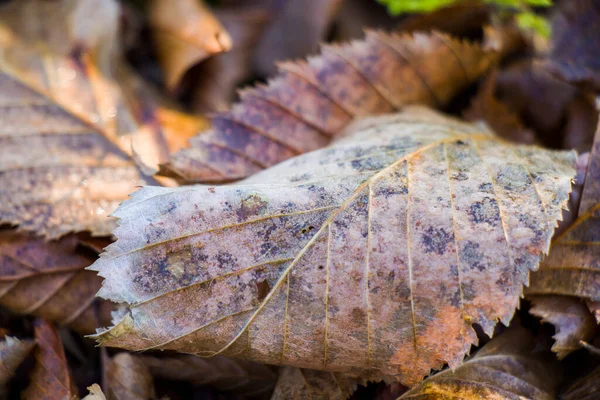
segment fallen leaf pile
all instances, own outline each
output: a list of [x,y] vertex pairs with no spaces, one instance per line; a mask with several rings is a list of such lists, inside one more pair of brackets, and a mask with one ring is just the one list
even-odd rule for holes
[[600,345],[600,151],[598,38],[600,5],[594,0],[577,0],[529,10],[533,20],[552,21],[553,34],[545,39],[488,2],[465,2],[425,14],[393,17],[375,0],[222,0],[214,3],[197,0],[11,0],[0,7],[0,398],[117,400],[126,399],[481,399],[594,399],[599,397]]

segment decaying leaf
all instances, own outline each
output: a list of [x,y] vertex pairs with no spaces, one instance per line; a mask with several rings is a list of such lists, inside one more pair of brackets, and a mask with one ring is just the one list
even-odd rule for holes
[[[45,36],[44,25],[34,24],[37,20],[54,21],[61,16],[69,15],[65,10],[67,1],[43,2],[35,0],[12,2],[0,8],[0,110],[4,127],[0,135],[0,223],[8,223],[50,238],[56,238],[72,231],[88,230],[97,235],[110,235],[115,221],[106,217],[126,196],[131,189],[148,181],[143,179],[131,159],[109,140],[109,125],[118,123],[114,118],[102,119],[108,114],[115,113],[102,107],[102,100],[110,100],[109,91],[104,98],[103,85],[94,92],[93,87],[102,83],[87,78],[97,73],[97,69],[83,69],[96,64],[89,62],[90,54],[68,46],[61,41],[68,35],[60,30],[52,30]],[[96,31],[104,46],[109,41],[93,26],[74,25],[72,32],[90,35]],[[89,6],[99,2],[90,0],[83,2],[68,2],[80,4],[72,12],[89,10]],[[112,1],[103,1],[98,10],[113,10],[115,6]],[[41,30],[26,31],[26,27],[35,27]],[[56,52],[48,52],[47,48],[54,45]],[[41,37],[45,38],[45,42],[33,41]],[[72,20],[82,22],[75,14]],[[92,54],[104,52],[89,49]],[[63,104],[70,104],[70,109],[64,109]]]
[[600,29],[600,3],[596,0],[571,0],[560,2],[558,11],[554,17],[552,27],[553,31],[552,40],[552,47],[546,65],[554,72],[567,81],[580,84],[588,89],[594,88],[595,91],[600,91],[600,59],[598,55],[600,51],[600,37],[597,33]]
[[403,113],[366,120],[327,148],[294,158],[233,186],[198,186],[175,189],[147,187],[133,194],[114,214],[121,219],[115,234],[118,238],[91,268],[106,278],[99,296],[128,305],[130,310],[111,328],[96,336],[101,344],[135,350],[166,349],[206,356],[222,354],[261,362],[340,372],[380,371],[406,383],[414,383],[446,362],[456,368],[477,338],[470,324],[477,323],[490,335],[497,321],[509,322],[528,276],[548,249],[552,232],[568,200],[575,159],[574,152],[560,152],[506,143],[481,126],[464,123],[424,108],[410,107]]
[[587,304],[590,311],[595,317],[598,324],[600,324],[600,301],[586,301]]
[[594,400],[600,398],[600,367],[596,367],[592,372],[576,381],[559,396],[559,400]]
[[272,392],[277,379],[277,375],[273,368],[262,364],[241,360],[235,360],[219,356],[208,358],[202,358],[194,356],[187,356],[160,358],[149,356],[137,356],[150,370],[151,374],[155,377],[178,381],[188,381],[195,385],[205,385],[213,387],[221,392],[228,392],[237,393],[250,398],[265,396]]
[[281,75],[265,85],[241,92],[241,103],[234,105],[231,111],[217,115],[213,120],[213,129],[203,133],[191,140],[192,147],[175,154],[162,174],[178,176],[184,180],[200,182],[225,182],[243,178],[296,155],[323,147],[355,117],[388,112],[412,103],[441,105],[446,103],[460,90],[483,74],[496,59],[494,52],[475,44],[458,41],[444,34],[392,35],[371,31],[364,40],[338,46],[325,46],[319,56],[309,58],[306,62],[280,64]]
[[530,287],[526,291],[526,295],[548,295],[552,294],[578,297],[591,302],[600,301],[600,157],[600,125],[599,125],[589,159],[586,176],[580,202],[578,217],[575,223],[554,239],[549,255],[545,258],[538,271],[532,274]]
[[[134,355],[124,352],[116,355],[109,360],[105,366],[105,372],[107,385],[106,394],[108,400],[147,400],[155,398],[153,382],[153,379],[148,368],[140,358]],[[182,369],[176,372],[182,372]]]
[[30,340],[21,340],[8,336],[6,336],[0,343],[0,397],[5,399],[6,393],[7,385],[13,376],[16,370],[29,354],[35,345],[35,342]]
[[534,296],[529,299],[533,302],[533,306],[529,312],[541,318],[543,322],[550,323],[555,326],[556,332],[554,336],[555,342],[552,349],[560,360],[572,352],[581,348],[580,341],[587,341],[594,336],[596,329],[596,322],[586,306],[580,299],[564,296]]
[[530,332],[523,328],[512,328],[506,332],[493,339],[487,344],[473,357],[453,371],[447,370],[434,375],[403,395],[400,399],[422,400],[431,399],[456,399],[521,400],[555,400],[558,383],[556,366],[550,358],[533,352],[533,338]]
[[150,7],[149,22],[151,26],[154,40],[156,44],[158,56],[162,66],[167,87],[171,89],[175,89],[186,71],[192,66],[212,55],[230,50],[232,45],[232,40],[228,33],[208,7],[201,0],[152,0]]
[[271,400],[345,400],[355,391],[357,384],[356,380],[350,378],[344,374],[329,372],[310,370],[292,367],[282,367],[279,374],[279,378],[273,394]]
[[61,340],[56,328],[44,320],[38,319],[35,323],[35,339],[37,343],[37,347],[34,351],[35,365],[33,370],[30,375],[30,384],[21,396],[25,399],[34,399],[63,400],[67,399],[78,398],[78,393],[70,373]]
[[80,240],[77,236],[70,235],[56,241],[49,242],[10,230],[0,230],[0,306],[17,313],[39,316],[62,325],[68,325],[73,329],[83,334],[93,333],[97,327],[103,326],[110,317],[105,305],[100,305],[95,297],[102,280],[86,269],[95,259],[79,249],[78,244]]

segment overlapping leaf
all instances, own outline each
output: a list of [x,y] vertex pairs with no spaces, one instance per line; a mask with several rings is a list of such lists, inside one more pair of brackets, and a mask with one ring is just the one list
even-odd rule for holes
[[590,156],[579,208],[578,218],[573,225],[554,240],[549,254],[541,265],[540,270],[532,275],[530,287],[525,291],[529,295],[549,294],[572,296],[581,298],[590,302],[591,309],[595,309],[592,303],[600,301],[600,127],[596,133],[593,147]]
[[541,321],[550,323],[555,326],[556,332],[554,336],[555,342],[552,349],[560,360],[572,352],[581,348],[580,341],[587,341],[594,336],[596,329],[596,322],[586,306],[581,300],[575,298],[563,296],[534,296],[529,299],[533,302],[533,306],[529,312],[543,319]]
[[460,366],[454,371],[446,370],[427,379],[419,385],[401,396],[398,400],[460,399],[469,400],[487,399],[500,400],[556,400],[556,391],[558,384],[556,365],[542,353],[534,354],[533,349],[533,338],[530,332],[522,328],[512,328],[511,330],[493,339],[487,344],[472,358]]
[[461,122],[416,106],[400,114],[366,120],[331,146],[287,161],[234,186],[199,186],[174,189],[147,187],[137,192],[115,212],[121,221],[115,233],[118,238],[92,267],[106,278],[99,296],[129,305],[129,311],[113,327],[97,336],[101,344],[134,350],[167,349],[207,356],[221,354],[270,363],[341,372],[376,369],[407,383],[414,383],[446,362],[455,368],[477,338],[470,324],[477,323],[490,335],[497,321],[508,322],[516,308],[523,284],[548,249],[552,232],[569,197],[575,154],[507,144],[482,127]]
[[110,303],[101,305],[94,296],[101,285],[101,280],[91,272],[84,269],[95,260],[92,256],[81,250],[78,246],[81,238],[71,235],[59,240],[49,242],[10,230],[0,230],[0,306],[17,313],[39,316],[59,324],[64,324],[83,334],[93,333],[95,329],[110,320],[109,311]]
[[355,117],[388,112],[412,103],[443,105],[462,89],[485,72],[497,57],[493,51],[484,49],[479,45],[458,41],[444,34],[434,33],[430,34],[392,35],[371,31],[364,40],[338,46],[325,46],[319,56],[309,58],[306,62],[285,63],[280,66],[281,74],[266,85],[243,91],[240,95],[242,100],[229,111],[213,117],[213,129],[203,133],[191,140],[191,147],[175,154],[162,173],[168,175],[175,175],[185,180],[200,182],[226,182],[246,177],[298,154],[317,149],[325,145]]
[[196,385],[205,385],[213,387],[221,392],[227,392],[236,393],[251,398],[261,398],[273,391],[277,378],[276,373],[272,367],[256,363],[240,360],[235,360],[218,356],[206,359],[194,356],[187,356],[160,358],[149,356],[137,356],[149,369],[153,376],[178,381],[186,381]]

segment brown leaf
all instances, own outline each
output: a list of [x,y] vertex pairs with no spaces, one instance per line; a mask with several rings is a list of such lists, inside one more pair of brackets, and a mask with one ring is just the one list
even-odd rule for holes
[[474,356],[454,370],[446,370],[427,379],[417,386],[403,395],[399,399],[423,400],[430,399],[474,399],[517,400],[556,400],[556,391],[559,381],[556,366],[549,358],[533,352],[533,338],[530,332],[523,328],[511,328],[488,343]]
[[599,325],[600,323],[600,301],[586,301],[587,304],[590,311],[595,317],[596,320]]
[[67,399],[78,398],[78,393],[69,370],[62,343],[56,328],[49,323],[39,318],[35,323],[35,337],[37,346],[34,352],[35,362],[34,368],[30,375],[30,383],[26,390],[22,393],[22,398],[27,400],[32,399],[65,400]]
[[600,3],[596,0],[571,0],[561,2],[554,16],[552,26],[552,47],[546,65],[554,72],[567,81],[581,85],[587,89],[593,89],[600,92],[600,59],[598,55],[600,51],[600,37],[598,33],[600,29]]
[[229,34],[202,0],[152,0],[149,13],[149,20],[157,50],[158,56],[165,76],[166,86],[172,90],[176,88],[185,72],[191,67],[211,55],[230,50],[232,45],[232,40]]
[[35,342],[30,340],[22,340],[8,336],[6,336],[0,343],[0,397],[5,399],[7,395],[6,391],[8,383],[12,378],[20,364],[25,360],[35,345]]
[[409,107],[404,113],[369,119],[327,148],[294,158],[234,186],[200,186],[175,189],[147,187],[133,194],[114,214],[122,220],[115,233],[118,238],[92,267],[106,278],[98,295],[129,306],[129,311],[114,327],[96,336],[102,344],[135,350],[167,349],[207,356],[220,354],[262,362],[341,372],[360,372],[374,368],[407,383],[414,383],[446,362],[455,368],[477,338],[470,324],[477,323],[490,335],[497,321],[508,322],[517,306],[523,283],[548,249],[552,232],[567,202],[574,170],[575,154],[506,143],[483,128],[443,116],[425,108]]
[[554,239],[550,252],[541,265],[540,270],[532,274],[530,287],[526,291],[526,295],[543,295],[554,294],[578,297],[593,302],[600,301],[600,154],[600,125],[599,125],[589,159],[586,176],[580,202],[578,218],[570,227]]
[[196,356],[184,356],[160,358],[149,356],[141,356],[137,357],[150,369],[151,374],[155,377],[178,381],[188,381],[195,385],[205,385],[213,387],[219,391],[235,393],[251,398],[262,397],[271,393],[277,380],[277,376],[273,368],[262,364],[240,360],[235,360],[218,356],[204,359]]
[[303,369],[292,367],[282,367],[279,374],[279,378],[273,394],[270,400],[345,400],[355,391],[357,384],[355,380],[344,374]]
[[257,8],[243,7],[216,10],[215,13],[224,26],[231,33],[233,44],[231,51],[216,55],[202,63],[195,72],[199,78],[194,83],[196,87],[193,94],[192,107],[195,111],[204,113],[211,112],[224,112],[228,110],[235,97],[235,90],[242,82],[251,78],[251,62],[257,43],[273,14],[269,9]]
[[477,45],[458,41],[440,33],[406,35],[400,36],[371,31],[364,40],[340,46],[325,46],[319,56],[310,58],[305,62],[280,64],[281,74],[266,86],[259,86],[241,93],[242,101],[229,112],[220,114],[213,118],[213,129],[190,140],[192,147],[175,154],[170,164],[165,167],[164,174],[174,174],[188,181],[211,182],[226,182],[246,177],[298,154],[317,149],[325,145],[355,117],[388,112],[411,103],[445,104],[461,89],[484,73],[495,60],[495,54]]
[[[106,393],[108,400],[146,400],[156,398],[154,392],[153,379],[148,368],[140,358],[134,355],[124,352],[116,355],[107,361],[105,368],[107,387]],[[177,371],[181,374],[182,370]]]
[[556,353],[558,358],[562,359],[572,352],[581,348],[580,341],[589,341],[594,335],[596,331],[596,322],[585,305],[578,299],[565,296],[532,296],[530,299],[534,305],[529,312],[541,318],[543,322],[549,323],[555,326],[556,333],[553,337],[555,340],[552,350]]
[[[89,6],[98,3],[94,0],[78,2],[41,2],[37,0],[27,0],[20,2],[12,2],[0,8],[0,45],[2,49],[0,68],[0,111],[5,126],[0,136],[0,224],[8,223],[50,238],[56,238],[72,231],[88,230],[97,235],[109,235],[113,228],[114,220],[106,217],[135,186],[145,183],[131,159],[108,140],[116,134],[107,126],[119,122],[113,118],[102,119],[109,112],[102,101],[111,100],[110,96],[103,97],[93,90],[104,90],[103,82],[91,79],[97,72],[96,64],[90,61],[91,55],[101,51],[95,48],[82,53],[78,47],[63,49],[66,45],[57,39],[68,35],[59,30],[45,30],[47,24],[65,14],[79,21],[77,12],[89,11]],[[107,40],[96,26],[80,26],[80,21],[71,29],[77,33],[98,33],[100,39]],[[116,7],[112,1],[103,1],[98,8],[100,16]],[[56,52],[48,53],[45,49],[49,46],[56,46]],[[31,35],[46,42],[27,41]],[[30,32],[26,28],[34,26],[41,29]],[[68,6],[72,8],[73,16],[67,13]],[[59,52],[75,51],[68,55]],[[97,127],[91,124],[95,117]],[[44,24],[34,24],[44,19]],[[101,22],[106,20],[95,15]]]
[[579,379],[575,382],[560,395],[560,400],[594,400],[600,398],[600,367],[597,367],[587,375]]
[[[78,249],[79,237],[72,235],[67,236],[62,239],[49,242],[10,230],[0,230],[0,306],[17,313],[39,316],[59,324],[64,324],[83,334],[91,333],[111,319],[107,317],[109,303],[102,305],[94,298],[101,285],[101,280],[91,272],[83,270],[94,261],[93,257]],[[109,241],[105,241],[104,247]]]
[[519,116],[508,108],[507,105],[498,100],[495,96],[496,82],[497,71],[494,71],[485,81],[472,101],[470,108],[465,113],[465,118],[472,121],[484,121],[501,137],[514,142],[526,144],[533,144],[536,140],[534,132],[524,126]]

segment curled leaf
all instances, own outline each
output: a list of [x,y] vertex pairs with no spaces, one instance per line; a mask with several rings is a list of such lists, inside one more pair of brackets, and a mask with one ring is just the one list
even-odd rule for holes
[[425,380],[416,387],[407,392],[398,399],[424,400],[429,399],[483,399],[506,400],[556,400],[556,390],[559,382],[556,366],[549,358],[533,352],[533,338],[530,332],[523,328],[511,328],[488,343],[471,358],[454,370],[445,370]]
[[37,346],[34,352],[35,361],[35,365],[30,377],[30,383],[22,395],[23,399],[37,399],[60,400],[78,398],[78,393],[74,382],[71,376],[60,337],[55,327],[43,320],[39,319],[35,323],[35,337]]
[[530,298],[534,305],[529,312],[541,318],[543,322],[550,323],[555,326],[556,332],[554,337],[555,343],[552,348],[560,360],[572,352],[581,348],[580,341],[587,341],[594,336],[596,329],[596,322],[586,306],[581,300],[575,298],[564,296],[534,296]]
[[551,235],[569,196],[575,154],[505,143],[483,127],[462,122],[419,107],[409,107],[403,113],[365,120],[331,146],[287,161],[237,185],[212,187],[203,185],[174,189],[147,187],[133,194],[114,214],[121,219],[115,234],[118,238],[91,268],[106,279],[98,295],[116,302],[128,304],[129,310],[113,327],[96,335],[101,344],[134,350],[167,349],[207,356],[222,354],[261,362],[340,372],[358,372],[375,369],[406,383],[414,383],[446,362],[455,368],[477,338],[470,324],[477,323],[490,335],[497,321],[509,322],[531,269],[535,269],[549,247]]
[[281,74],[266,85],[240,92],[241,101],[228,112],[222,113],[213,118],[213,129],[191,139],[191,148],[176,153],[169,164],[164,166],[162,174],[178,176],[183,180],[201,182],[226,182],[246,177],[296,155],[323,147],[356,117],[389,112],[412,103],[443,105],[462,89],[483,74],[496,59],[496,54],[476,44],[460,41],[441,33],[402,35],[369,32],[364,40],[337,46],[324,46],[320,55],[301,62],[280,64]]
[[62,325],[67,325],[80,333],[87,334],[94,332],[96,328],[110,320],[107,315],[106,305],[100,305],[94,295],[101,286],[101,279],[85,270],[95,259],[78,247],[80,240],[77,236],[71,235],[56,241],[47,242],[41,239],[17,233],[13,230],[0,230],[0,306],[17,313],[38,316]]
[[16,370],[29,354],[35,345],[35,342],[30,340],[21,340],[8,336],[6,336],[0,343],[0,397],[5,398],[7,386],[9,382],[12,378]]
[[276,382],[277,376],[273,368],[262,364],[240,360],[235,360],[218,356],[204,359],[196,356],[187,356],[160,358],[149,356],[137,356],[148,368],[153,376],[170,380],[190,382],[195,385],[205,385],[213,387],[219,391],[237,393],[250,398],[261,397],[272,392]]
[[280,371],[276,387],[271,400],[285,400],[289,399],[298,400],[345,400],[355,391],[357,384],[355,380],[343,374],[311,370],[305,370],[300,368],[290,367],[282,367]]
[[193,65],[214,54],[230,50],[232,45],[232,40],[228,33],[208,7],[201,0],[152,0],[150,8],[149,21],[157,48],[158,57],[162,65],[167,87],[171,89],[175,89],[186,71]]

